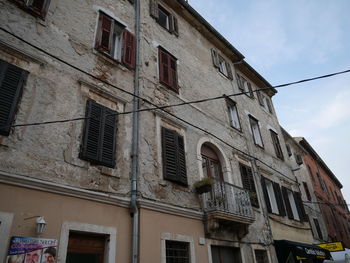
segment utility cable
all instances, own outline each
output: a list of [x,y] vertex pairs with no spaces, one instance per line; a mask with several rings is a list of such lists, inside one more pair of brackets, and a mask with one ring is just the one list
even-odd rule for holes
[[[76,70],[89,76],[90,77],[116,89],[129,95],[137,98],[153,106],[152,110],[160,110],[173,117],[188,125],[201,131],[215,138],[226,145],[240,153],[248,157],[256,160],[265,165],[274,171],[286,178],[296,183],[297,181],[290,178],[279,171],[265,162],[252,155],[241,150],[235,147],[219,137],[212,133],[179,117],[172,113],[165,111],[165,107],[170,107],[170,105],[166,106],[159,106],[150,101],[149,100],[118,87],[82,69],[69,63],[62,59],[29,42],[13,33],[7,30],[0,26],[0,30],[1,30],[9,34],[19,40],[47,55]],[[348,69],[347,71],[329,74],[327,75],[331,76],[344,73],[346,72],[350,72]],[[214,98],[209,98],[211,100],[228,97],[226,95],[222,95]],[[68,119],[59,121],[60,122],[69,122],[74,120],[72,119]],[[210,100],[209,99],[205,99],[197,102],[197,103],[202,102]],[[292,85],[292,83],[285,83],[287,84],[282,84],[283,86]],[[54,121],[49,121],[44,124],[49,124],[54,123]],[[320,77],[312,78],[314,79],[327,77],[326,75]],[[74,118],[77,120],[82,120],[87,118]],[[185,102],[180,105],[190,104],[189,102]],[[148,109],[140,109],[140,111],[148,111]],[[308,81],[309,80],[302,80],[297,83]],[[273,87],[263,88],[266,89],[273,89]],[[40,123],[36,123],[35,125],[40,125]],[[249,92],[241,92],[245,94]],[[255,90],[256,93],[259,90]],[[116,113],[117,115],[122,113]],[[23,127],[26,124],[22,124]]]

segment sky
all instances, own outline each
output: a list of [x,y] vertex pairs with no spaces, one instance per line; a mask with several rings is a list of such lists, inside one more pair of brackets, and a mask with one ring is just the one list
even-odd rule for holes
[[[189,0],[189,4],[193,7],[232,44],[245,56],[245,60],[267,80],[273,85],[276,85],[350,69],[350,0],[219,0]],[[348,166],[350,162],[350,145],[349,141],[350,131],[350,73],[329,78],[286,87],[279,89],[273,100],[280,124],[293,136],[303,136],[310,143],[343,185],[342,193],[345,199],[350,203],[350,174]]]

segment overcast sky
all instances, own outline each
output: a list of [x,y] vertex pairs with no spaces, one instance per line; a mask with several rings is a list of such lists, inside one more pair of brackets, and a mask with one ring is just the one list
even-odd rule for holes
[[[350,0],[243,0],[189,0],[189,3],[245,56],[245,60],[273,85],[280,84],[339,71],[350,69]],[[342,191],[345,198],[350,204],[350,177],[348,165],[350,161],[350,73],[335,77],[287,87],[279,89],[273,100],[280,123],[291,135],[305,137],[341,182],[344,186]]]

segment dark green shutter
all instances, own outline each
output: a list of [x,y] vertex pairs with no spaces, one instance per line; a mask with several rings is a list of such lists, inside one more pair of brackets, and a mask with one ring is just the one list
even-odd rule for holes
[[88,161],[95,164],[98,164],[113,168],[114,168],[115,164],[115,147],[116,125],[116,112],[113,111],[99,104],[92,100],[88,100],[86,107],[86,118],[83,138],[83,142],[80,154],[80,158]]
[[264,197],[268,213],[272,213],[272,210],[270,201],[267,189],[265,180],[267,180],[263,177],[261,177],[261,183]]
[[294,219],[290,203],[289,201],[287,189],[284,187],[282,187],[282,194],[284,201],[287,214],[288,218],[290,219]]
[[248,190],[249,195],[252,206],[259,207],[259,204],[256,190],[252,170],[251,168],[245,165],[241,164],[238,165],[240,165],[240,169],[243,187],[244,189]]
[[299,215],[300,221],[304,222],[308,222],[307,217],[303,204],[301,197],[301,196],[300,192],[293,192],[293,194],[295,202],[297,209]]
[[17,106],[20,100],[22,93],[23,87],[26,81],[28,74],[28,72],[18,67],[1,60],[0,61],[0,134],[5,136],[9,135],[10,131],[10,126],[12,125],[15,115],[17,111]]
[[187,185],[187,179],[186,166],[184,146],[184,141],[182,136],[178,135],[176,131],[168,129],[162,127],[162,146],[163,168],[163,173],[164,179],[178,183],[182,185]]
[[286,212],[282,197],[281,189],[279,184],[275,182],[273,182],[273,187],[276,200],[279,211],[279,215],[284,216],[286,215]]

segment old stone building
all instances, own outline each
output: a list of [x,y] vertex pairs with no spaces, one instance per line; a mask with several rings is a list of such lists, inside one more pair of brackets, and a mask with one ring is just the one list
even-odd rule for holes
[[324,239],[328,241],[342,241],[346,247],[350,247],[350,228],[348,220],[349,212],[346,202],[343,197],[341,190],[343,187],[341,183],[304,137],[298,137],[294,139],[305,149],[307,153],[304,158],[307,167],[311,176],[315,195],[319,204],[328,234]]
[[[243,56],[193,9],[187,2],[182,0],[146,1],[93,1],[46,0],[42,1],[0,0],[1,23],[0,34],[0,95],[2,115],[0,133],[0,240],[0,260],[5,260],[9,246],[19,240],[10,237],[39,237],[36,227],[45,221],[46,227],[40,238],[57,242],[57,262],[80,262],[89,257],[92,262],[140,262],[144,263],[167,262],[237,262],[250,263],[285,262],[299,256],[292,253],[287,253],[288,260],[276,254],[275,245],[285,248],[298,245],[312,248],[313,239],[301,200],[299,186],[290,163],[285,160],[288,155],[283,135],[271,99],[277,91],[245,61]],[[215,182],[208,193],[197,194],[195,184],[208,176]],[[216,100],[194,103],[187,102],[220,96]],[[18,258],[29,256],[22,251]],[[183,104],[178,106],[159,108],[174,104]],[[240,96],[229,96],[240,92]]]

